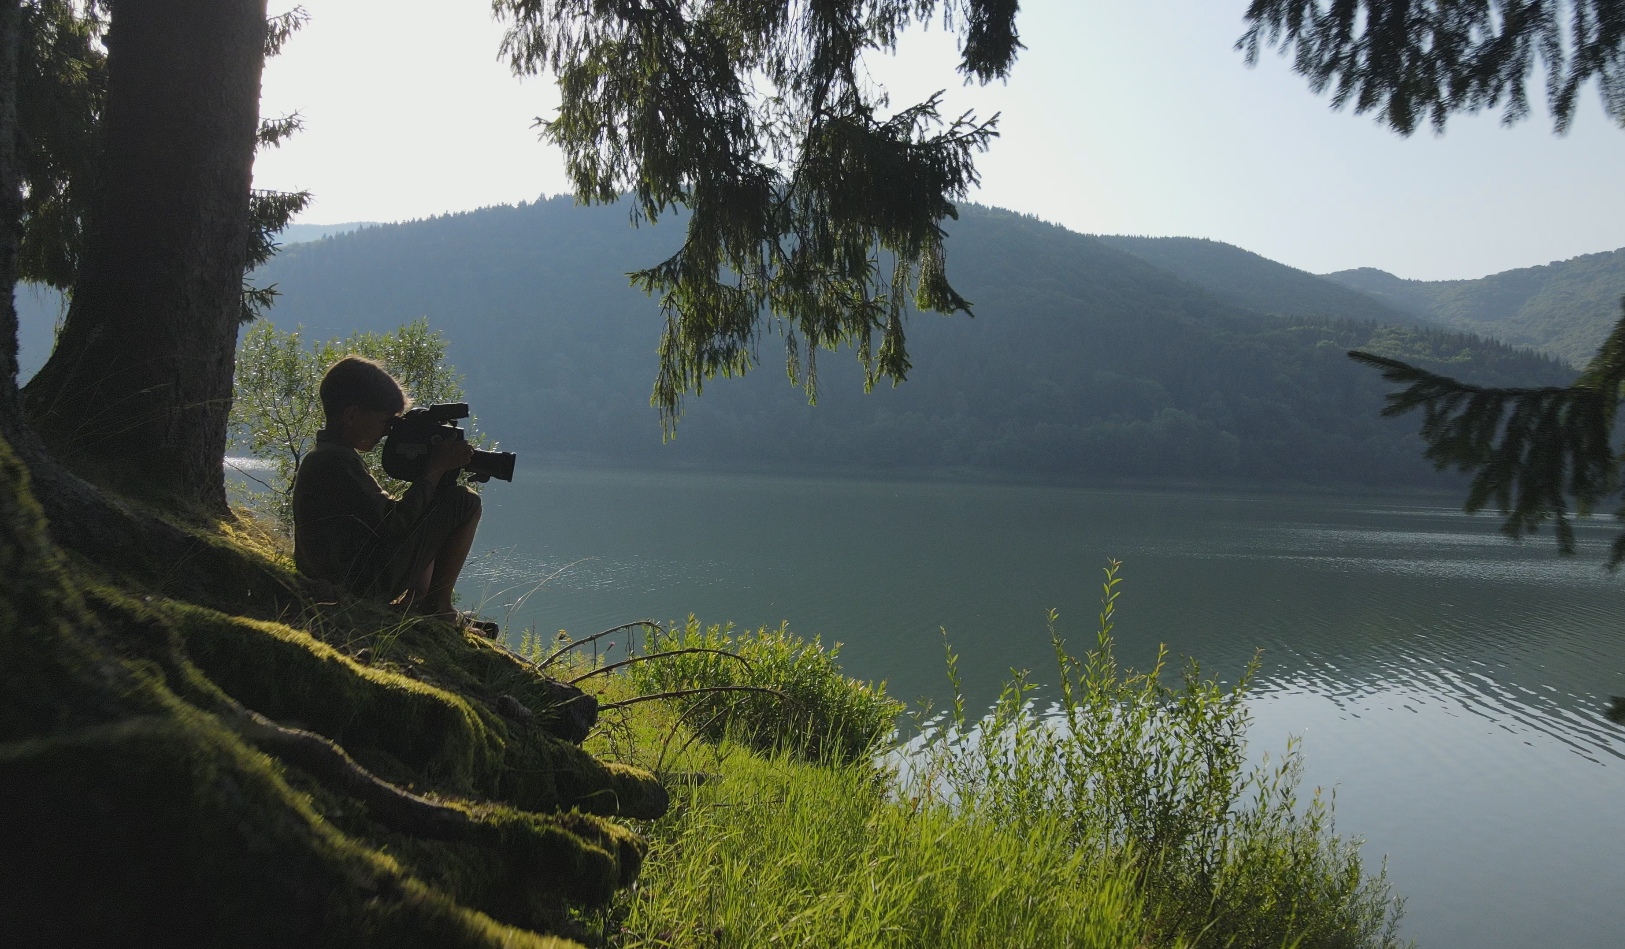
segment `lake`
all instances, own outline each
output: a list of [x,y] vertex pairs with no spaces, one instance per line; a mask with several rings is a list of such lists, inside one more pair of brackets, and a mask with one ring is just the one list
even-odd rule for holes
[[1610,577],[1601,566],[1611,521],[1582,527],[1580,557],[1558,558],[1549,535],[1516,545],[1497,533],[1498,519],[1462,515],[1453,498],[1072,489],[984,484],[522,468],[515,484],[489,484],[476,554],[459,588],[464,602],[521,628],[582,635],[642,617],[777,626],[839,642],[848,674],[883,680],[898,698],[945,697],[942,629],[955,646],[970,700],[989,704],[1012,667],[1031,669],[1040,683],[1054,666],[1044,616],[1054,606],[1076,653],[1092,644],[1101,573],[1107,557],[1124,561],[1116,637],[1125,663],[1148,663],[1160,642],[1229,680],[1261,649],[1262,668],[1252,699],[1251,750],[1279,754],[1289,735],[1301,736],[1308,785],[1334,789],[1339,832],[1365,837],[1368,864],[1387,856],[1393,886],[1408,899],[1404,933],[1424,947],[1618,947],[1625,942],[1625,732],[1601,716],[1609,695],[1625,695],[1625,575]]

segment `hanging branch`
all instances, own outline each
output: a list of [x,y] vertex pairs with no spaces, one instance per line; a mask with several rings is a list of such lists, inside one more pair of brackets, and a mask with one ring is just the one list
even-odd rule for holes
[[[1475,473],[1463,508],[1474,513],[1493,503],[1504,517],[1502,532],[1516,540],[1536,531],[1545,520],[1552,520],[1560,553],[1574,554],[1575,538],[1570,513],[1589,514],[1599,502],[1620,490],[1619,461],[1612,442],[1625,374],[1625,319],[1624,315],[1574,385],[1564,387],[1490,388],[1466,384],[1392,359],[1355,351],[1349,357],[1380,369],[1385,380],[1407,386],[1388,395],[1382,415],[1393,418],[1420,408],[1425,416],[1419,433],[1426,444],[1425,457],[1437,467]],[[1612,570],[1625,560],[1624,533],[1613,542],[1608,566]]]
[[500,52],[517,75],[553,74],[561,101],[554,117],[536,120],[544,137],[561,148],[576,199],[587,204],[626,201],[635,222],[652,221],[677,208],[686,208],[686,240],[672,257],[629,275],[633,284],[658,299],[665,324],[651,403],[658,408],[664,434],[672,435],[684,398],[717,376],[740,376],[756,366],[762,335],[782,333],[790,379],[817,399],[816,351],[850,345],[862,363],[868,387],[881,377],[900,384],[909,368],[902,323],[908,309],[969,313],[972,305],[947,282],[943,223],[979,181],[974,160],[996,137],[996,121],[943,112],[941,92],[896,111],[869,73],[868,57],[892,54],[909,26],[939,17],[960,38],[960,74],[981,84],[1006,77],[1020,49],[1014,0],[832,0],[816,3],[698,2],[694,0],[494,0],[493,10],[508,25]]

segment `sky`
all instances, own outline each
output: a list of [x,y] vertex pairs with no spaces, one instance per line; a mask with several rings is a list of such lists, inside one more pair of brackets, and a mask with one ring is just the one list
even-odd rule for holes
[[[1625,188],[1620,187],[1625,131],[1607,121],[1590,89],[1569,135],[1558,137],[1543,113],[1507,129],[1495,114],[1457,117],[1441,137],[1426,130],[1404,139],[1367,117],[1333,110],[1274,52],[1250,70],[1234,48],[1245,0],[1026,0],[1017,23],[1026,48],[1007,83],[962,86],[953,37],[937,27],[908,34],[896,56],[871,59],[868,70],[900,106],[946,88],[946,113],[1000,114],[1000,136],[978,162],[983,181],[970,200],[1027,213],[1081,232],[1213,238],[1317,274],[1370,265],[1412,279],[1464,279],[1625,246]],[[311,190],[316,197],[300,223],[406,220],[567,192],[561,153],[539,140],[533,121],[551,114],[559,99],[549,76],[517,79],[496,56],[503,31],[484,0],[302,0],[312,21],[265,70],[261,114],[301,113],[307,129],[256,161],[256,187]]]

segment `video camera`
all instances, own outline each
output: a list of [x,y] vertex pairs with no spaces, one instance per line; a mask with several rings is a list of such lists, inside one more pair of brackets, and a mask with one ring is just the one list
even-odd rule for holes
[[[432,447],[447,439],[464,440],[465,433],[455,422],[470,416],[468,403],[445,403],[413,408],[395,421],[383,446],[381,460],[384,471],[392,477],[404,481],[413,482],[423,478]],[[493,477],[512,482],[516,455],[509,452],[490,452],[475,449],[471,462],[462,469],[470,472],[471,480],[485,482]]]

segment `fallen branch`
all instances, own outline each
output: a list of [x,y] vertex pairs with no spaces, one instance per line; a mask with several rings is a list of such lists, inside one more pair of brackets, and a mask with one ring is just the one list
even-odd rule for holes
[[600,710],[608,710],[627,707],[636,704],[657,699],[676,698],[700,694],[720,692],[756,692],[774,695],[786,701],[798,705],[802,703],[780,690],[755,686],[714,686],[647,694],[618,702],[601,705]]
[[570,643],[560,648],[546,658],[535,663],[535,668],[539,671],[544,670],[567,652],[611,634],[638,626],[664,631],[664,627],[652,621],[640,620],[618,626]]
[[750,662],[741,655],[723,650],[703,647],[691,647],[634,657],[595,669],[570,680],[566,680],[566,684],[573,685],[585,679],[612,671],[638,662],[691,653],[712,653],[737,660],[744,664],[747,670],[752,668]]

